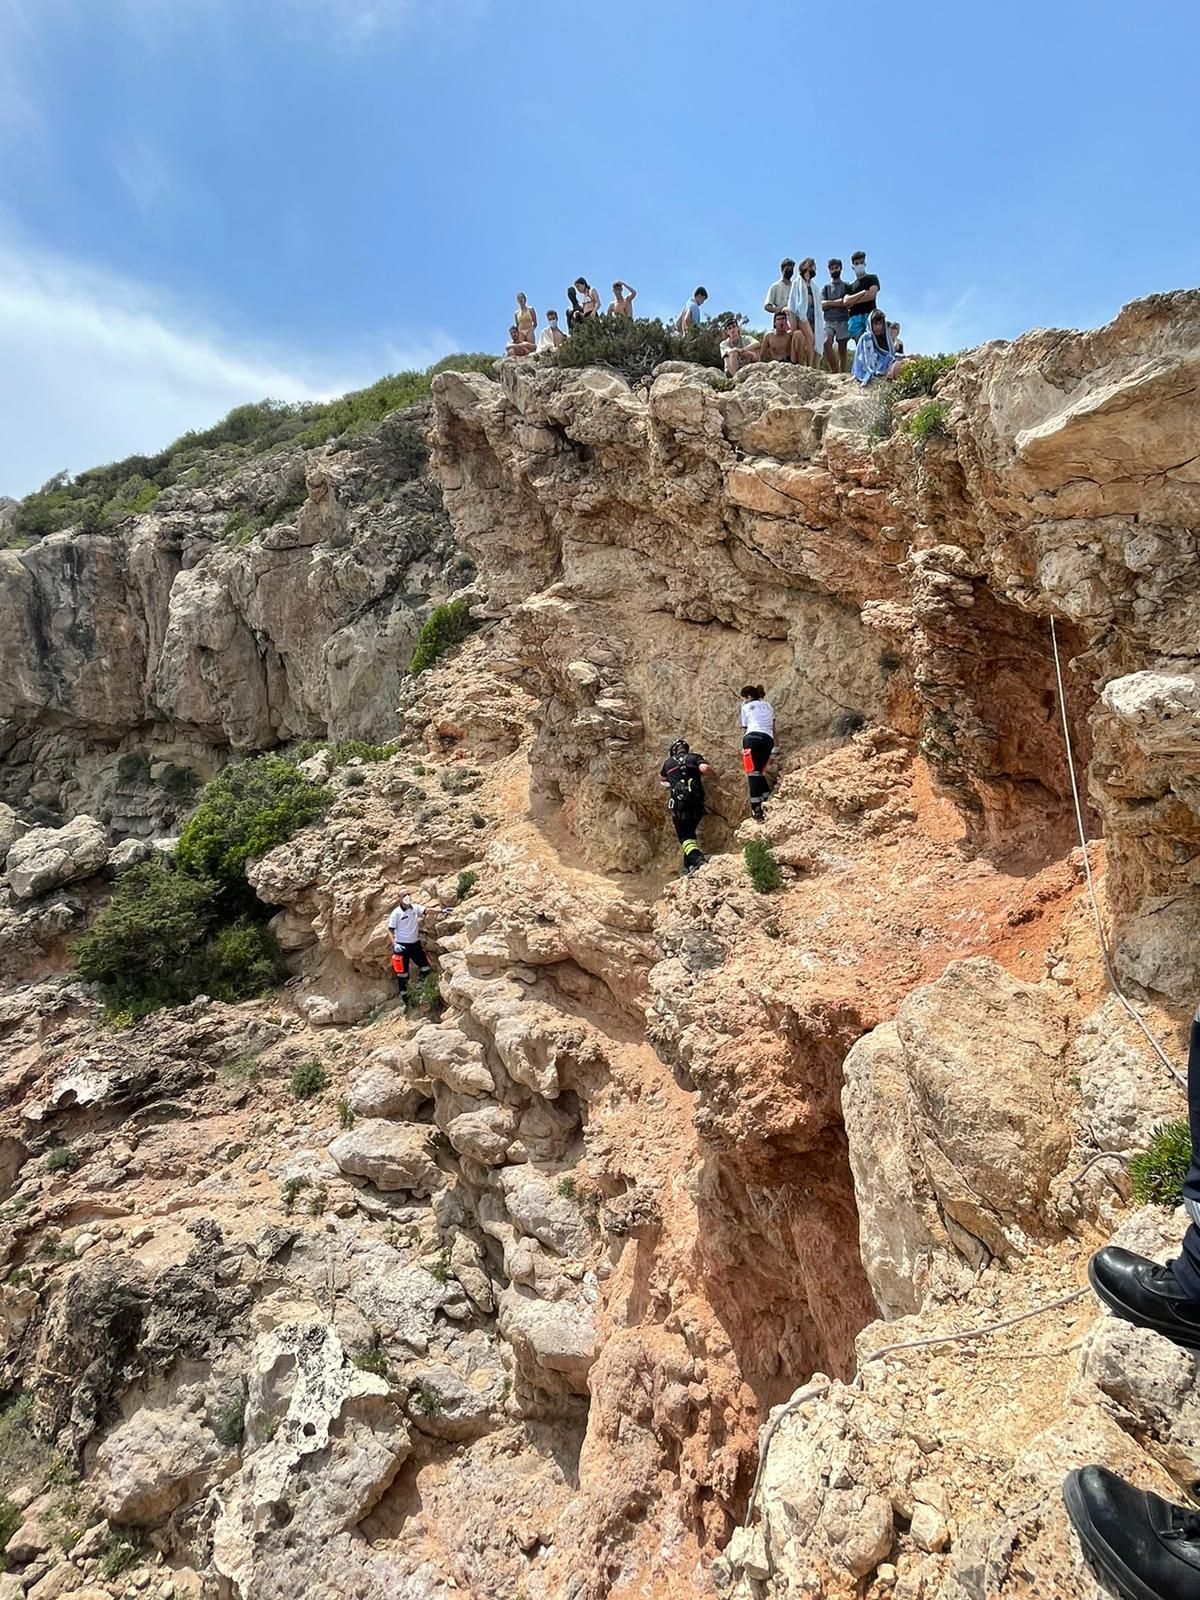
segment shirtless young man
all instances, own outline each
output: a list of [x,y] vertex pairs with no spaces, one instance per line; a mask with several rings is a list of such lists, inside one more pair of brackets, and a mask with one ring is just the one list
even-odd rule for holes
[[797,334],[790,330],[788,312],[779,310],[774,316],[773,330],[764,336],[759,351],[759,361],[777,361],[791,363],[797,362],[796,345]]
[[612,286],[613,299],[608,308],[608,314],[617,314],[633,318],[633,302],[638,291],[621,280],[615,280]]

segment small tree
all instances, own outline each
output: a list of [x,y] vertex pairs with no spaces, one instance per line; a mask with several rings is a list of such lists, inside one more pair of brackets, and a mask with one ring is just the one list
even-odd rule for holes
[[435,607],[419,633],[410,664],[410,670],[415,675],[424,671],[467,635],[470,628],[469,603],[464,596]]
[[233,764],[204,789],[198,807],[182,832],[176,857],[186,872],[227,885],[242,882],[246,861],[264,854],[322,815],[331,799],[327,788],[306,778],[292,762],[276,755],[264,755]]

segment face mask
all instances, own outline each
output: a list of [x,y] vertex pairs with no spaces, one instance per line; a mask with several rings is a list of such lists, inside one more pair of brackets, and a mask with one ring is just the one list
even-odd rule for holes
[[400,902],[401,908],[405,910],[410,909],[412,904],[410,896],[403,896]]
[[865,261],[854,265],[853,269],[858,276],[865,275],[867,269]]

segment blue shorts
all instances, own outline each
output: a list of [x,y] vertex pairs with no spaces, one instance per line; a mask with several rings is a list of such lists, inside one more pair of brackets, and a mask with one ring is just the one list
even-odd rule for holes
[[849,336],[856,339],[866,332],[868,321],[868,314],[852,314],[848,320],[848,328]]

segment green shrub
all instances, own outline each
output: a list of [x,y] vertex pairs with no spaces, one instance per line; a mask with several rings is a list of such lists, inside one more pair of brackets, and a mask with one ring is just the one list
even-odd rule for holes
[[894,405],[897,397],[894,384],[877,381],[871,385],[865,397],[871,405],[866,435],[871,442],[879,442],[891,436],[895,426]]
[[779,888],[782,882],[782,876],[769,844],[764,838],[757,838],[745,844],[743,852],[746,869],[754,889],[760,893],[767,893]]
[[327,787],[312,782],[301,773],[291,760],[272,754],[237,761],[204,788],[199,804],[182,832],[176,855],[181,867],[195,877],[214,879],[223,884],[242,881],[246,861],[262,855],[320,817],[331,800]]
[[576,1180],[573,1176],[567,1175],[560,1179],[556,1186],[556,1192],[560,1197],[575,1201],[578,1197],[578,1189]]
[[907,359],[903,368],[891,382],[891,388],[896,398],[903,399],[932,394],[938,381],[953,368],[958,357],[953,354],[939,354],[934,356],[920,356]]
[[298,1101],[305,1101],[318,1095],[329,1087],[329,1078],[319,1058],[314,1055],[297,1064],[292,1070],[290,1081],[293,1098]]
[[216,915],[217,885],[210,880],[176,871],[165,857],[157,856],[124,872],[115,884],[113,895],[90,930],[74,943],[72,953],[78,974],[86,981],[99,984],[110,1007],[132,1009],[144,1000],[167,1005],[179,994],[180,962],[206,938]]
[[438,1391],[426,1381],[421,1381],[413,1391],[412,1399],[416,1408],[423,1416],[432,1417],[440,1415],[444,1410],[444,1402]]
[[123,785],[135,785],[145,782],[149,775],[149,761],[143,751],[130,751],[121,755],[117,764],[117,781]]
[[337,1109],[339,1125],[343,1130],[350,1130],[355,1124],[355,1115],[347,1098],[343,1096],[338,1102]]
[[289,1214],[293,1211],[296,1200],[301,1191],[309,1187],[310,1179],[304,1175],[295,1175],[285,1180],[281,1187],[281,1198],[284,1208]]
[[907,432],[917,441],[922,443],[931,438],[945,437],[949,433],[946,425],[950,407],[944,401],[928,401],[909,417],[906,426]]
[[441,994],[438,973],[432,972],[409,986],[409,1002],[411,1007],[427,1009],[435,1019],[440,1018],[445,1008],[445,1003]]
[[234,1084],[252,1084],[258,1081],[260,1074],[257,1058],[253,1053],[244,1052],[221,1065],[220,1074],[223,1079]]
[[417,637],[409,669],[414,675],[423,672],[450,649],[464,638],[470,629],[469,604],[465,597],[436,605]]
[[1153,1129],[1146,1150],[1132,1158],[1129,1168],[1133,1199],[1137,1205],[1155,1204],[1171,1209],[1180,1203],[1183,1185],[1191,1163],[1191,1143],[1189,1123],[1183,1119],[1160,1123]]
[[138,1536],[133,1530],[112,1529],[106,1548],[100,1558],[100,1572],[103,1577],[110,1580],[118,1577],[139,1563],[142,1554]]
[[459,904],[470,895],[478,880],[478,872],[468,869],[460,872],[458,876],[456,888],[456,900]]
[[717,320],[711,320],[680,334],[658,319],[634,318],[604,314],[588,318],[578,325],[553,356],[554,364],[564,368],[603,367],[617,371],[630,385],[648,378],[662,362],[670,360],[687,361],[719,369],[722,365],[719,349],[721,335]]
[[392,1384],[395,1380],[383,1346],[381,1333],[378,1328],[373,1328],[370,1342],[366,1348],[352,1358],[354,1366],[360,1370],[369,1372]]
[[427,1268],[433,1278],[439,1283],[444,1285],[448,1282],[452,1274],[451,1265],[451,1256],[449,1247],[444,1247],[439,1253],[437,1258],[433,1265]]
[[158,782],[163,792],[178,804],[188,804],[202,784],[199,776],[193,769],[171,763],[162,770]]
[[456,353],[443,358],[428,368],[428,376],[432,378],[442,371],[475,372],[491,375],[498,358],[494,355],[483,353]]
[[331,758],[333,767],[338,768],[355,759],[371,764],[388,760],[398,753],[399,746],[394,743],[374,744],[358,739],[345,739],[327,746]]
[[73,1170],[78,1164],[77,1158],[67,1146],[57,1146],[50,1150],[46,1159],[46,1169],[51,1172],[68,1171]]

